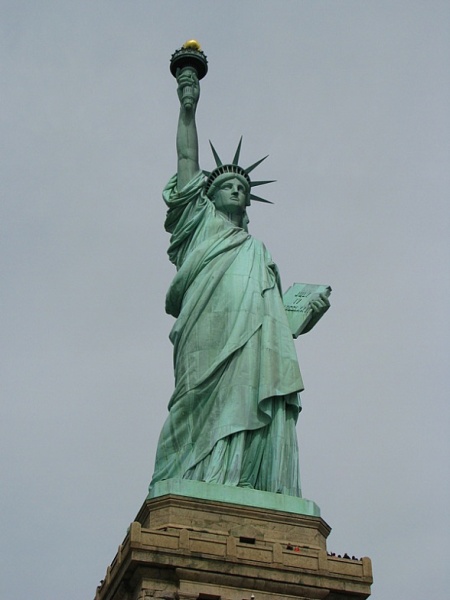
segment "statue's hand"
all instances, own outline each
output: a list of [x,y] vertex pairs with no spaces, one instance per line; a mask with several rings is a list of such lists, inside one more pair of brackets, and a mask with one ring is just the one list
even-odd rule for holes
[[200,87],[197,74],[193,68],[186,67],[177,72],[178,95],[182,108],[188,111],[195,110],[200,94]]
[[313,313],[317,320],[328,310],[330,306],[330,302],[328,298],[325,294],[321,293],[313,298],[309,303],[309,307],[312,309]]
[[307,325],[301,333],[304,334],[310,331],[317,323],[323,315],[330,307],[330,302],[328,298],[324,293],[319,293],[321,294],[314,295],[309,302],[308,307],[312,310],[311,315]]

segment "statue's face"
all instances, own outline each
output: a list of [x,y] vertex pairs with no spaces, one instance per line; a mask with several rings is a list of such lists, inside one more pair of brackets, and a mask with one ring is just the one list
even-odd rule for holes
[[214,193],[213,202],[217,210],[226,214],[238,214],[244,212],[247,203],[248,187],[243,179],[230,174],[230,177],[224,178],[217,187]]

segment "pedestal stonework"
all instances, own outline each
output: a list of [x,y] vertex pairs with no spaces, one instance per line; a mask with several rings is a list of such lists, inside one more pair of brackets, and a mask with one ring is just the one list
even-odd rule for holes
[[326,541],[331,529],[321,517],[278,510],[172,494],[147,499],[136,517],[96,593],[96,600],[148,600],[152,598],[188,600],[262,600],[296,599],[361,600],[369,597],[372,580],[371,560],[367,558],[356,560],[338,558],[327,554]]

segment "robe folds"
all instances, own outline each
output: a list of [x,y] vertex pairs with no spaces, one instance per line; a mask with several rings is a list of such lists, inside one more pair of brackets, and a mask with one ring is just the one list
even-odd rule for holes
[[181,478],[248,487],[268,491],[300,496],[297,440],[295,426],[300,408],[299,394],[303,386],[293,341],[283,305],[278,270],[265,246],[243,229],[232,224],[204,194],[205,176],[200,172],[179,192],[175,175],[162,192],[168,208],[165,228],[171,235],[168,255],[178,270],[166,296],[166,311],[177,319],[169,336],[174,348],[175,389],[169,403],[169,414],[160,436],[152,485],[158,481],[173,478]]

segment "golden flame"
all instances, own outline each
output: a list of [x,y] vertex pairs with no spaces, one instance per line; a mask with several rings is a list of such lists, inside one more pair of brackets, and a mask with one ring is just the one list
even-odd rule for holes
[[201,50],[201,47],[198,41],[194,39],[186,41],[183,45],[183,48],[196,50],[199,51]]

